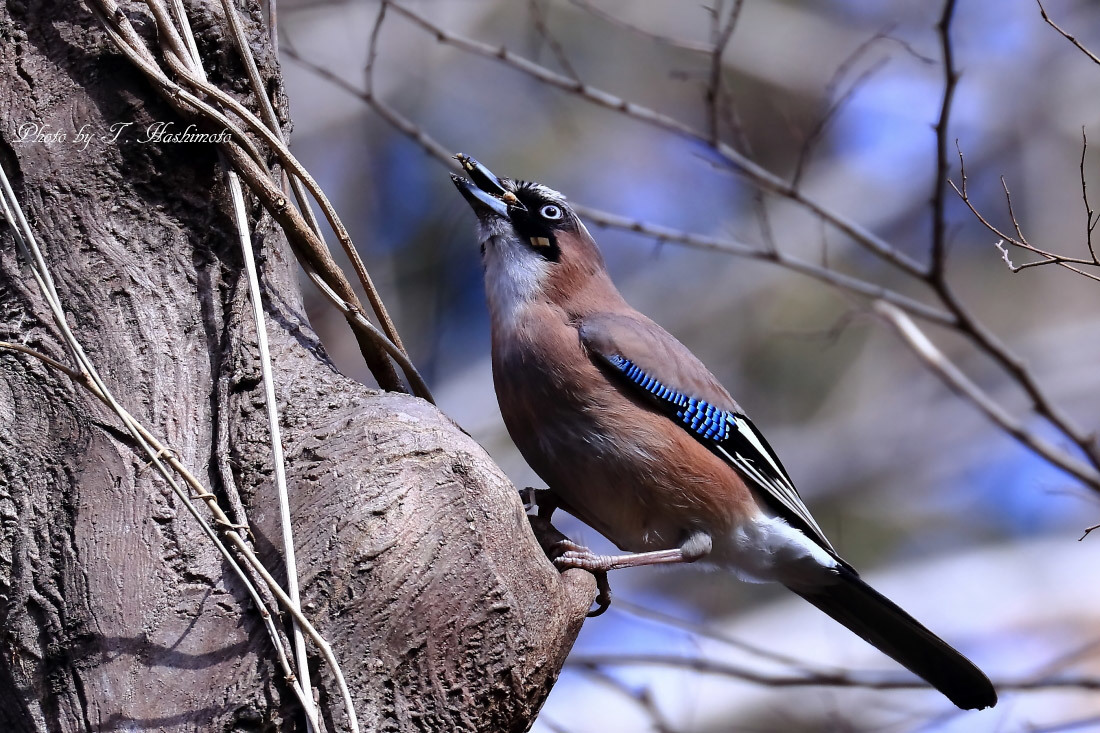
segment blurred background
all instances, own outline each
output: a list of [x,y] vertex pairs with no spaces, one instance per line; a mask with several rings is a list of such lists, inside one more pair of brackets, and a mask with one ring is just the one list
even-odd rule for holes
[[[963,715],[932,691],[762,684],[745,676],[780,678],[844,669],[860,680],[905,680],[904,671],[784,589],[749,585],[694,567],[618,571],[610,577],[616,601],[606,615],[586,623],[569,664],[536,723],[535,731],[1009,731],[1100,730],[1100,699],[1086,687],[1100,679],[1100,586],[1095,581],[1098,536],[1077,540],[1099,517],[1096,495],[1016,442],[942,384],[859,298],[768,262],[687,247],[589,223],[626,298],[682,340],[714,371],[768,436],[827,535],[868,580],[973,659],[998,683],[1041,682],[1038,691],[1003,691],[997,709]],[[712,109],[706,99],[716,70],[711,46],[735,3],[664,0],[433,0],[405,5],[449,32],[509,51],[708,133],[716,121],[720,138],[784,179],[798,175],[803,194],[846,215],[918,261],[927,261],[931,241],[936,125],[943,92],[938,3],[853,0],[819,3],[748,0],[720,59],[721,89]],[[658,129],[544,84],[508,65],[455,48],[391,9],[378,35],[373,93],[448,151],[472,154],[500,175],[543,182],[584,205],[677,230],[781,251],[934,303],[932,294],[790,201],[760,194],[702,143]],[[293,149],[334,200],[439,405],[476,438],[519,486],[542,486],[506,435],[492,390],[488,320],[472,213],[451,184],[445,166],[349,90],[364,89],[369,40],[380,8],[374,1],[281,0],[279,8],[283,66],[294,124]],[[1088,257],[1081,185],[1082,129],[1095,140],[1082,165],[1100,203],[1100,68],[1043,21],[1034,0],[960,0],[951,35],[960,78],[948,131],[965,155],[969,194],[990,222],[1011,229],[1000,178],[1003,174],[1025,235],[1038,246],[1076,257]],[[950,191],[946,210],[949,280],[974,316],[1021,356],[1052,399],[1088,430],[1100,429],[1100,284],[1052,265],[1010,273],[991,235]],[[965,373],[1029,428],[1072,454],[1064,437],[1029,411],[1030,401],[1007,375],[958,334],[921,322],[928,335]],[[344,373],[371,382],[343,322],[308,290],[313,324]],[[1100,5],[1047,0],[1050,16],[1086,45],[1100,50]],[[612,549],[594,531],[558,513],[561,530],[596,549]],[[951,179],[961,178],[953,149]],[[1014,250],[1017,265],[1035,257]]]

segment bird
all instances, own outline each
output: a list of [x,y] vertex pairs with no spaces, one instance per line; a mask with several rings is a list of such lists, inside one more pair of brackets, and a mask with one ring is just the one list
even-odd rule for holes
[[659,325],[629,305],[612,282],[597,243],[561,193],[537,183],[498,177],[475,159],[462,153],[455,156],[466,176],[452,174],[452,180],[476,215],[490,320],[493,382],[504,423],[516,447],[552,493],[553,504],[576,516],[614,543],[624,554],[602,556],[570,541],[554,562],[560,568],[582,568],[595,572],[645,565],[700,562],[731,572],[744,581],[782,584],[936,688],[962,710],[994,707],[998,696],[988,677],[973,663],[871,586],[839,555],[805,505],[777,454],[737,402],[693,353]]

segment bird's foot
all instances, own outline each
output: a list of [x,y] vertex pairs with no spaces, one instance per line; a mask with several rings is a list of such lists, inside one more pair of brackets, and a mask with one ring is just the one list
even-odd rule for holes
[[564,570],[576,568],[588,570],[605,572],[610,569],[614,558],[607,555],[598,555],[587,547],[568,539],[561,539],[551,549],[551,557],[556,567],[560,570]]
[[[611,593],[606,571],[586,568],[573,564],[567,559],[564,564],[559,564],[558,559],[569,553],[598,557],[587,548],[568,539],[553,527],[540,511],[538,516],[528,516],[537,539],[547,555],[560,571],[578,567],[589,570],[595,578],[597,587],[597,595],[594,601],[595,606],[586,616],[591,617],[599,616],[609,608],[611,601]],[[544,493],[533,489],[519,492],[526,499],[527,493],[533,493],[535,502],[542,510],[541,497]]]
[[[588,613],[586,617],[595,617],[601,615],[611,606],[611,592],[606,570],[599,568],[599,563],[605,556],[596,555],[588,548],[564,537],[556,542],[550,549],[549,555],[557,568],[561,571],[576,568],[587,570],[593,574],[597,583],[597,595],[594,602],[596,607]],[[589,567],[584,563],[587,558],[595,559],[595,567]]]

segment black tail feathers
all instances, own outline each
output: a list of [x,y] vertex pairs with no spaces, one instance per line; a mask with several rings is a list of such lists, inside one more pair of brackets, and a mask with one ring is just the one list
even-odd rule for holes
[[997,694],[990,681],[975,665],[913,618],[897,605],[862,581],[854,572],[841,568],[835,582],[809,591],[792,590],[850,630],[932,685],[961,709],[982,709],[997,704]]

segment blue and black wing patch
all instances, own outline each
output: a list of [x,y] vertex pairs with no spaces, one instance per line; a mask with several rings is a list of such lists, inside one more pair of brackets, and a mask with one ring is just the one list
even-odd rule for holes
[[688,395],[664,384],[624,356],[617,354],[599,354],[601,358],[635,386],[645,392],[660,410],[677,422],[697,439],[737,469],[743,477],[759,488],[775,510],[831,552],[835,551],[802,501],[789,476],[773,450],[762,435],[745,415],[719,408],[705,400]]
[[731,416],[734,414],[718,408],[704,400],[691,397],[671,388],[648,375],[628,359],[619,355],[607,356],[607,362],[620,371],[632,382],[647,392],[660,404],[666,407],[666,411],[675,410],[675,416],[684,427],[701,439],[722,442],[729,438],[731,429]]

